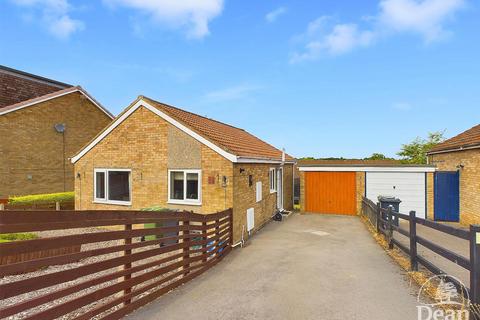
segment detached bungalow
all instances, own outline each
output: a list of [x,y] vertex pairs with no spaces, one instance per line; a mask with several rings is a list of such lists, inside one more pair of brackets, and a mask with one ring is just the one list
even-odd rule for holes
[[75,186],[76,209],[139,209],[154,206],[193,211],[206,214],[233,208],[234,224],[234,241],[240,241],[243,232],[246,238],[249,233],[257,229],[270,219],[277,209],[293,209],[293,158],[244,130],[140,96],[102,132],[73,158],[76,179]]
[[429,151],[428,156],[429,162],[437,167],[437,171],[435,175],[435,205],[434,216],[435,220],[444,221],[458,221],[466,225],[480,223],[480,124],[470,129],[437,145]]

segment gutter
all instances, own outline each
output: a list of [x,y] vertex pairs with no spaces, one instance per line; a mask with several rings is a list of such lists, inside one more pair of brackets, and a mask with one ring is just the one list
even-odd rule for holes
[[438,151],[428,152],[427,155],[441,154],[444,153],[457,152],[469,150],[476,149],[480,149],[480,145],[474,145],[476,146],[465,147],[461,147],[453,149],[440,150]]

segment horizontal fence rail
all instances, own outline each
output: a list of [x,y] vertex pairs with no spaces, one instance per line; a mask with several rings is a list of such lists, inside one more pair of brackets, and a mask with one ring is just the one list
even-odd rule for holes
[[219,213],[203,215],[187,212],[107,211],[0,211],[0,233],[35,232],[41,237],[37,239],[0,243],[0,261],[6,261],[0,268],[0,318],[21,316],[22,319],[53,319],[66,316],[70,319],[118,319],[180,285],[194,278],[216,264],[231,251],[233,229],[231,209]]
[[[410,257],[410,265],[412,271],[418,271],[418,265],[420,264],[433,273],[437,275],[446,275],[446,273],[424,257],[419,255],[417,249],[418,244],[462,267],[470,272],[470,287],[466,289],[474,308],[480,304],[480,225],[471,225],[469,230],[465,230],[416,217],[416,213],[412,211],[407,215],[393,211],[392,207],[385,209],[381,208],[380,205],[364,197],[362,201],[362,213],[375,228],[386,237],[389,248],[397,247]],[[470,247],[470,257],[467,258],[425,238],[417,235],[417,225],[419,224],[438,231],[463,240],[469,241]],[[409,248],[393,237],[395,232],[410,239]],[[409,221],[409,230],[404,229],[398,225],[394,224],[394,218],[397,218]],[[459,289],[464,290],[464,287],[453,276],[448,278]],[[480,319],[473,308],[475,319]]]

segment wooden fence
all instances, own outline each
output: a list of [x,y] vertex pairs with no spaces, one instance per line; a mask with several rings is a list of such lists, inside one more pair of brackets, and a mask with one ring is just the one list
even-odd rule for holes
[[[0,244],[0,257],[12,255],[79,245],[83,248],[78,252],[14,263],[0,266],[0,318],[21,315],[23,319],[53,319],[66,315],[71,319],[118,319],[197,276],[216,264],[231,251],[232,239],[232,209],[223,212],[205,215],[186,212],[108,211],[0,211],[0,233],[38,232],[42,238]],[[152,228],[144,228],[143,224],[153,224]],[[11,276],[19,273],[26,273],[20,276]]]
[[[412,211],[407,215],[393,211],[391,206],[389,209],[381,209],[379,204],[375,204],[367,198],[363,198],[362,205],[362,212],[379,233],[385,234],[390,250],[395,246],[405,252],[410,258],[411,271],[418,271],[419,263],[435,275],[445,275],[446,273],[425,258],[419,255],[417,251],[417,245],[419,244],[437,254],[464,268],[470,272],[470,287],[467,289],[471,302],[477,305],[480,304],[480,225],[471,225],[469,230],[464,230],[447,225],[416,217],[415,211]],[[454,237],[468,241],[470,245],[470,257],[467,258],[435,243],[417,234],[417,224],[442,232]],[[409,222],[409,231],[400,226],[393,223],[395,217],[405,220]],[[394,233],[409,238],[409,247],[405,246],[394,237]],[[463,289],[463,286],[454,278],[450,277],[449,280],[459,288]]]

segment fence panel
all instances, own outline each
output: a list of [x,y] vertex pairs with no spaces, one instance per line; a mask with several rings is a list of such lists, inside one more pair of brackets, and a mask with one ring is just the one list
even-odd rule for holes
[[[196,277],[217,263],[230,252],[232,243],[232,209],[217,213],[204,215],[186,212],[106,211],[0,211],[0,233],[37,232],[41,238],[30,240],[0,243],[0,318],[22,315],[22,319],[53,319],[67,315],[71,319],[118,319],[176,287]],[[22,259],[13,260],[8,258],[20,254]],[[153,228],[145,228],[143,224],[154,224]],[[163,226],[166,221],[175,221],[174,226],[170,223]],[[37,252],[51,252],[47,256]],[[64,250],[74,247],[80,250]]]

